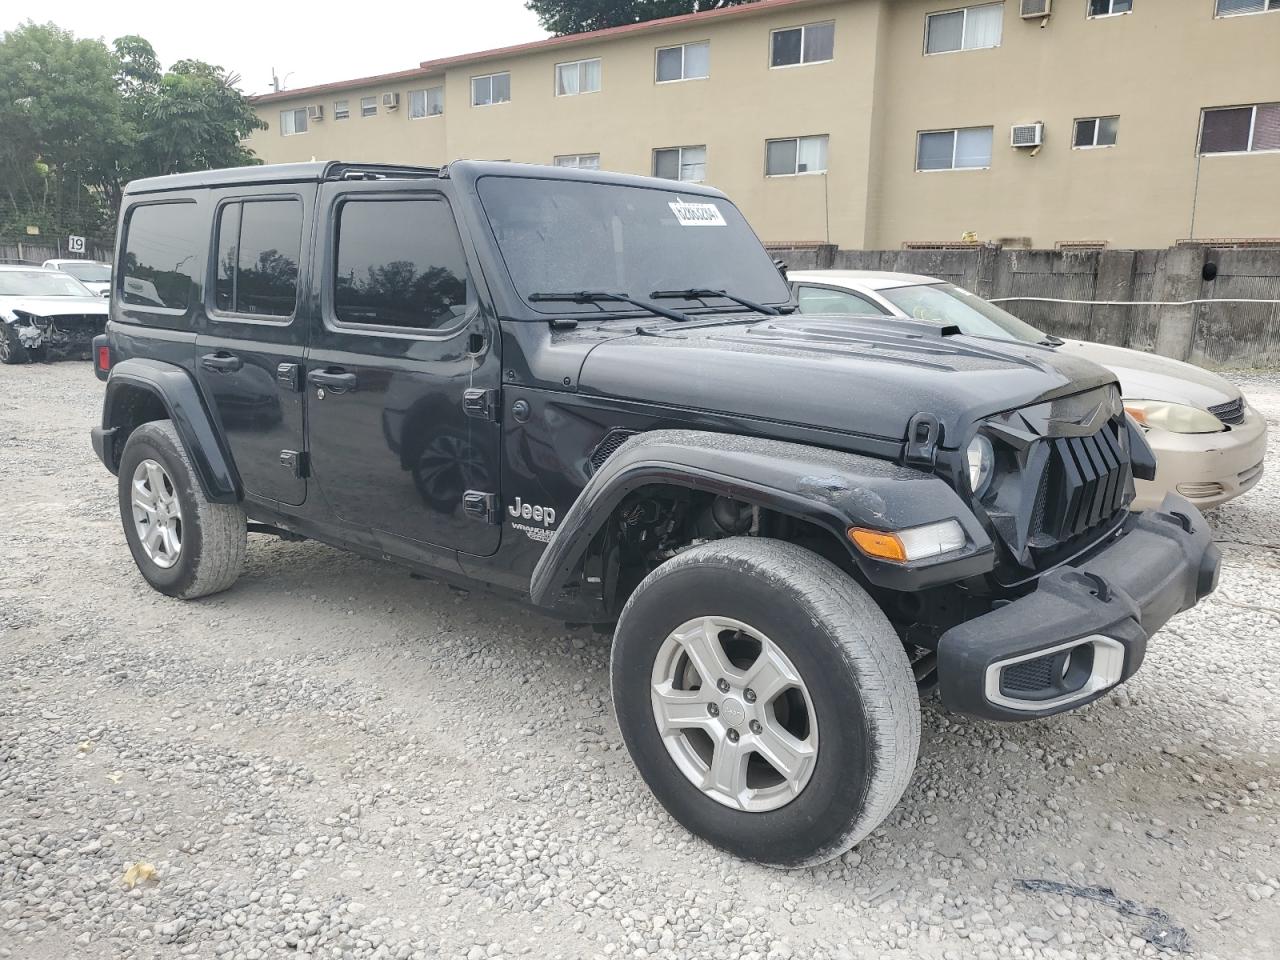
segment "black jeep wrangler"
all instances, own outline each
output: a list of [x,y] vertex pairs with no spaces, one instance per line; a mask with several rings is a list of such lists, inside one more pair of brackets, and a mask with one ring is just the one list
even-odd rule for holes
[[920,727],[918,691],[937,686],[946,708],[1000,721],[1042,717],[1092,702],[1139,669],[1150,634],[1215,588],[1220,559],[1197,509],[1173,495],[1156,512],[1132,513],[1133,478],[1153,475],[1152,453],[1122,408],[1114,377],[1097,366],[1039,346],[976,338],[924,322],[796,315],[787,285],[738,209],[709,187],[603,173],[465,161],[438,169],[314,162],[179,175],[131,183],[120,214],[111,322],[94,350],[106,400],[92,444],[118,483],[124,533],[141,573],[159,592],[190,599],[231,587],[244,561],[247,530],[316,539],[444,579],[488,586],[571,622],[616,624],[610,677],[620,731],[643,777],[673,817],[713,843],[753,860],[796,866],[833,858],[867,835],[899,801],[915,765]]

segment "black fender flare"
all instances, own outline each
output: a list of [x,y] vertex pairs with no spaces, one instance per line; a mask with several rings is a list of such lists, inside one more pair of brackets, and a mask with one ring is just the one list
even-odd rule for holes
[[[536,605],[550,609],[577,604],[571,593],[578,569],[593,539],[625,497],[641,487],[657,484],[687,487],[762,506],[818,525],[840,539],[870,583],[887,589],[911,591],[989,572],[994,564],[994,545],[976,517],[951,487],[936,475],[868,456],[783,441],[704,431],[658,430],[639,434],[626,441],[591,478],[550,540],[531,576],[530,595]],[[955,518],[964,528],[968,543],[964,549],[940,558],[908,563],[895,563],[869,558],[857,550],[847,538],[851,526],[890,531]]]
[[[223,444],[213,419],[202,400],[196,383],[189,371],[175,364],[144,358],[130,358],[112,366],[107,382],[103,410],[102,431],[111,434],[128,422],[128,394],[138,389],[156,397],[166,410],[196,471],[203,492],[210,501],[218,503],[238,503],[242,498],[241,482],[230,453]],[[109,458],[107,465],[114,473],[118,465],[119,450],[116,443],[103,444]]]

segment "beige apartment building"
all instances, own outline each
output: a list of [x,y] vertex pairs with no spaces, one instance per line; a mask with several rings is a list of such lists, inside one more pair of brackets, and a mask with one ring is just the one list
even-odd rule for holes
[[1036,247],[1075,244],[1162,248],[1183,239],[1280,239],[1280,0],[1008,0],[965,4],[956,0],[762,0],[751,4],[427,62],[415,69],[264,95],[253,102],[268,126],[247,142],[267,162],[331,159],[439,165],[461,157],[572,165],[704,181],[728,192],[767,242],[830,242],[846,248],[887,248],[975,239]]

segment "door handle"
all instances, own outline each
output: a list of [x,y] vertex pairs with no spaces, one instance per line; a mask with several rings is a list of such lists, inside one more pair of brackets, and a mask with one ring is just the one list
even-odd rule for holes
[[307,379],[309,383],[318,387],[325,387],[336,393],[342,393],[354,391],[357,385],[357,378],[354,373],[344,372],[339,368],[327,370],[315,370],[308,372]]
[[243,367],[243,361],[238,357],[226,352],[217,353],[204,355],[201,359],[201,366],[213,372],[226,373],[238,371]]

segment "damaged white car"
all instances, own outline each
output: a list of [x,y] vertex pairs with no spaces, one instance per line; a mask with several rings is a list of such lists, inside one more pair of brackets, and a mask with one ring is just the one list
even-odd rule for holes
[[109,306],[105,298],[96,295],[68,273],[31,266],[0,265],[0,363],[15,364],[58,358],[89,358],[93,338],[104,332]]

